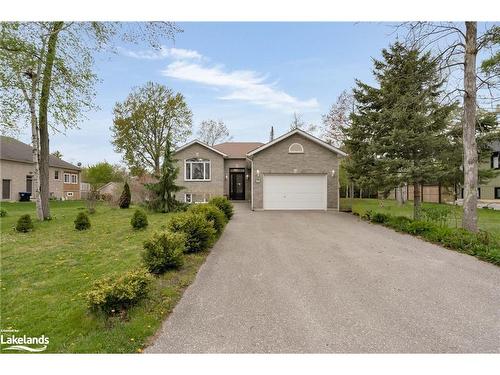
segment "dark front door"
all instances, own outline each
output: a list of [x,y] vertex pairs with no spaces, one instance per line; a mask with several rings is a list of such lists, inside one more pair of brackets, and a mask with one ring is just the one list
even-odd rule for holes
[[7,179],[3,179],[2,182],[2,199],[10,199],[11,193],[11,180]]
[[229,198],[233,200],[245,200],[245,172],[230,172]]

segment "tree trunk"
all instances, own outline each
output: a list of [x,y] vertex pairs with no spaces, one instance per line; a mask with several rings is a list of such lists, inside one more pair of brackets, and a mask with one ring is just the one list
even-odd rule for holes
[[478,175],[478,159],[475,129],[476,127],[476,68],[477,46],[477,22],[466,22],[465,54],[464,67],[464,112],[463,135],[464,159],[464,189],[463,212],[463,218],[462,225],[464,229],[474,232],[478,232],[477,221],[477,197]]
[[58,35],[63,26],[64,22],[53,22],[51,28],[47,46],[47,51],[43,73],[39,105],[39,129],[40,135],[39,139],[40,145],[40,153],[39,157],[40,165],[40,196],[43,215],[44,220],[50,219],[49,196],[49,145],[48,122],[48,105],[50,94],[50,88],[52,80],[52,76],[53,66],[56,54],[56,48]]
[[420,188],[419,183],[415,182],[414,185],[414,215],[413,213],[414,220],[418,220],[420,219],[421,209],[421,192]]

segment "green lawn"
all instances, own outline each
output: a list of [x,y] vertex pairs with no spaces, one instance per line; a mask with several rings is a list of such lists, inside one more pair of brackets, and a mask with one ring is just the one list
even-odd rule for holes
[[[413,216],[413,202],[408,202],[404,205],[400,205],[394,200],[362,199],[352,199],[352,211],[362,215],[365,211],[370,210],[374,212],[379,212],[397,216],[406,216],[412,218]],[[500,211],[496,211],[488,209],[478,209],[478,221],[480,229],[487,231],[500,238]],[[448,225],[451,227],[461,227],[462,207],[458,206],[451,206],[453,209]],[[341,207],[350,207],[350,203],[351,199],[341,198]],[[423,206],[437,205],[433,203],[424,203]]]
[[9,216],[0,218],[1,232],[1,305],[0,328],[20,330],[16,335],[39,336],[43,334],[50,338],[47,352],[136,352],[142,349],[180,298],[184,289],[193,281],[197,271],[207,256],[208,252],[186,255],[184,267],[178,271],[171,271],[156,279],[150,298],[131,309],[126,321],[116,318],[108,320],[93,315],[86,310],[84,296],[95,280],[108,275],[133,269],[141,264],[142,243],[156,230],[160,229],[168,219],[168,214],[148,213],[149,227],[143,231],[134,231],[130,225],[130,219],[135,209],[121,209],[102,204],[97,207],[97,212],[90,216],[92,226],[90,230],[81,232],[75,231],[73,221],[79,211],[84,210],[84,203],[79,201],[51,202],[52,221],[46,222],[35,222],[35,230],[30,233],[17,233],[12,229],[21,214],[30,213],[35,219],[35,208],[33,203],[2,203],[1,207],[7,210]]

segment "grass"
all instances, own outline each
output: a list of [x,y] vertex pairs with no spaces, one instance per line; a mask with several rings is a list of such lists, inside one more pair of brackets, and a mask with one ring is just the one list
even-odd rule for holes
[[126,320],[115,318],[108,319],[88,313],[84,297],[95,280],[108,275],[133,269],[141,264],[142,243],[156,230],[160,229],[168,219],[168,214],[148,213],[149,225],[145,230],[133,230],[129,222],[135,208],[121,209],[102,204],[98,206],[95,214],[89,215],[92,226],[89,231],[75,231],[73,221],[78,213],[85,209],[83,202],[77,201],[62,202],[51,202],[52,221],[35,223],[34,231],[29,233],[17,233],[12,229],[19,216],[28,212],[35,219],[35,208],[33,203],[2,203],[1,207],[7,210],[8,216],[0,218],[1,238],[1,253],[0,328],[20,330],[16,335],[38,336],[45,335],[51,339],[46,352],[85,353],[128,353],[141,351],[180,298],[184,290],[194,279],[208,252],[185,255],[185,264],[179,271],[170,271],[157,278],[149,298],[130,310]]
[[[413,202],[407,202],[403,205],[400,205],[394,200],[360,199],[352,199],[352,211],[361,215],[368,210],[387,214],[395,216],[405,216],[413,219]],[[488,209],[478,209],[478,222],[479,228],[490,233],[494,236],[500,239],[500,211]],[[453,210],[447,226],[454,228],[460,227],[463,213],[461,206],[451,206]],[[341,198],[341,208],[350,206],[351,199]],[[438,205],[434,203],[423,203],[424,206]]]

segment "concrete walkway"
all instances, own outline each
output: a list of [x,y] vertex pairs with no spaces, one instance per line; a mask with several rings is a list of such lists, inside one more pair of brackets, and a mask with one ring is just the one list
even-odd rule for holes
[[500,352],[500,268],[463,254],[447,250],[386,228],[361,221],[352,215],[333,212],[252,212],[244,205],[237,205],[237,212],[190,287],[165,323],[146,352],[202,353],[233,352],[245,353],[383,352]]

